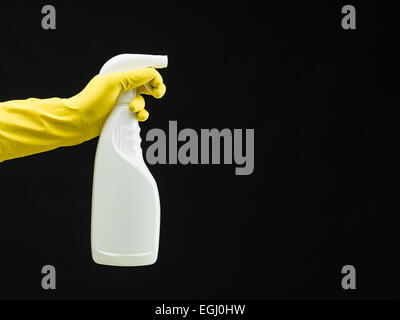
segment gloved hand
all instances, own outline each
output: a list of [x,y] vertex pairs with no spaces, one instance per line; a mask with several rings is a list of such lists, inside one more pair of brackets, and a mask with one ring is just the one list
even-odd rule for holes
[[[30,98],[26,100],[14,100],[0,103],[0,162],[6,160],[29,155],[54,149],[63,146],[75,145],[99,136],[104,123],[112,109],[120,92],[136,88],[137,96],[130,104],[131,111],[137,113],[138,121],[145,121],[148,117],[148,112],[144,109],[145,103],[142,94],[151,95],[156,98],[161,98],[165,93],[166,89],[161,76],[153,67],[110,74],[102,76],[95,76],[80,93],[68,99],[56,98],[42,99]],[[145,87],[146,82],[150,84],[153,89],[150,93]]]

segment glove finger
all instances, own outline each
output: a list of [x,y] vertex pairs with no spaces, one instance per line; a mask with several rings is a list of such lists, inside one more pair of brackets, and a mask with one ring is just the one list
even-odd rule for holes
[[164,83],[160,83],[157,87],[151,87],[151,92],[145,87],[147,86],[141,86],[137,88],[137,93],[141,94],[150,95],[158,99],[163,97],[166,91],[166,87]]
[[138,121],[142,122],[147,120],[149,116],[149,112],[148,114],[147,110],[144,109],[142,110],[137,113],[137,117]]
[[[159,74],[157,70],[157,73],[155,77],[146,85],[141,88],[142,92],[146,94],[152,95],[152,90],[161,86],[164,86],[163,81],[163,79],[160,73]],[[148,90],[149,86],[151,89],[151,91]]]
[[161,83],[158,87],[154,87],[152,91],[153,93],[153,97],[157,98],[158,99],[162,98],[166,92],[166,87],[164,83]]
[[132,100],[132,101],[129,106],[130,110],[133,112],[138,112],[144,109],[145,107],[145,101],[142,95],[138,94],[137,94],[136,98]]
[[153,68],[145,68],[141,69],[133,70],[110,74],[105,76],[110,79],[110,83],[114,85],[117,84],[120,86],[121,91],[130,90],[141,86],[146,83],[150,82],[155,78],[156,78],[159,73]]
[[157,75],[155,77],[150,83],[152,87],[159,87],[162,83],[163,85],[163,79],[160,73],[157,72]]

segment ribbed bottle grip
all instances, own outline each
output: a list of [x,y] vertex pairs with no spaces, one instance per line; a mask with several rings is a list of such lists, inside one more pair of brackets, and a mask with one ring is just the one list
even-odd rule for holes
[[135,98],[136,94],[136,89],[131,91],[122,93],[118,98],[116,103],[115,108],[124,108],[123,113],[119,116],[117,124],[115,128],[114,137],[114,142],[119,152],[128,158],[141,157],[142,155],[141,143],[140,130],[141,130],[135,113],[131,112],[129,109],[129,103]]

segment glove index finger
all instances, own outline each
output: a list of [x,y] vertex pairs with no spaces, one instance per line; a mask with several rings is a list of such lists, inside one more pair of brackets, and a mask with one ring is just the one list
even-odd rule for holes
[[160,83],[162,84],[157,87],[153,88],[152,93],[153,97],[157,98],[158,99],[162,98],[166,92],[166,87],[164,83]]
[[163,97],[166,91],[166,87],[164,83],[157,87],[152,87],[152,86],[147,84],[139,87],[137,89],[137,94],[141,94],[153,96],[153,97],[158,99]]
[[152,80],[150,83],[152,87],[158,87],[162,85],[163,83],[163,79],[160,73],[156,70],[156,75]]
[[158,72],[153,68],[142,68],[144,69],[129,70],[131,71],[122,72],[115,75],[117,75],[121,77],[119,79],[122,87],[122,91],[130,90],[141,86],[151,81],[157,76]]

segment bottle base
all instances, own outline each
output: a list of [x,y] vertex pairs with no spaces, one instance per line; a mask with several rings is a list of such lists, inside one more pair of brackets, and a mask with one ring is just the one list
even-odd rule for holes
[[95,263],[103,265],[116,266],[124,266],[128,267],[141,266],[151,265],[155,263],[157,259],[157,255],[153,252],[144,253],[136,254],[120,254],[110,253],[98,250],[92,250],[92,257]]

